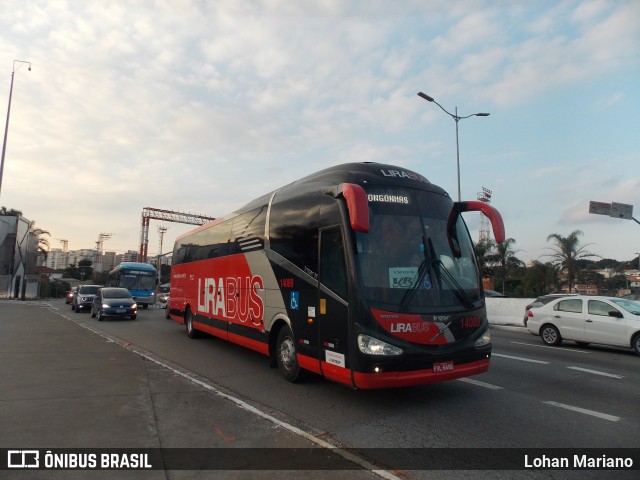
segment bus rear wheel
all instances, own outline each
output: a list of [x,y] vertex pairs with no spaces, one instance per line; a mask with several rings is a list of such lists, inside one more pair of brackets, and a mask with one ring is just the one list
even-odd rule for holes
[[293,334],[289,326],[283,326],[278,333],[276,348],[276,357],[278,368],[283,377],[288,381],[294,383],[302,378],[302,371],[297,360],[295,341]]

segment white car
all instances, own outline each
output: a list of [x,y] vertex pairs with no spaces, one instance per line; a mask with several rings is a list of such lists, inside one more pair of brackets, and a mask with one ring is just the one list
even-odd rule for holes
[[558,298],[538,308],[530,310],[527,326],[528,330],[533,334],[541,336],[543,342],[548,345],[558,345],[564,340],[570,340],[582,345],[593,343],[631,348],[640,356],[640,302],[613,297],[591,296],[577,296]]

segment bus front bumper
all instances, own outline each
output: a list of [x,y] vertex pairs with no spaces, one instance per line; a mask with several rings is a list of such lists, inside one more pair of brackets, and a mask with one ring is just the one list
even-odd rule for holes
[[398,371],[370,373],[353,372],[354,387],[364,389],[391,388],[420,385],[456,379],[486,372],[489,367],[490,359],[488,355],[486,358],[468,363],[447,365],[442,367],[408,371]]

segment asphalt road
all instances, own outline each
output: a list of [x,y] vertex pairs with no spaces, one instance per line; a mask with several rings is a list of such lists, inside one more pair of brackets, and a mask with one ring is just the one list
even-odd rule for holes
[[[63,317],[112,338],[125,347],[145,354],[172,368],[189,374],[283,422],[330,443],[358,450],[369,460],[384,462],[387,448],[423,449],[488,448],[516,447],[526,449],[555,448],[594,449],[603,448],[640,448],[640,358],[628,350],[591,346],[582,348],[570,343],[560,347],[545,347],[539,338],[518,327],[492,327],[493,355],[489,372],[471,378],[405,389],[374,391],[356,391],[314,376],[299,384],[287,383],[262,355],[211,337],[194,340],[187,337],[182,326],[165,318],[162,309],[141,310],[136,321],[120,320],[99,322],[85,313],[76,314],[61,300],[51,304]],[[489,478],[637,478],[639,472],[559,471],[494,472]],[[464,472],[427,472],[410,469],[399,476],[411,478],[468,478]]]

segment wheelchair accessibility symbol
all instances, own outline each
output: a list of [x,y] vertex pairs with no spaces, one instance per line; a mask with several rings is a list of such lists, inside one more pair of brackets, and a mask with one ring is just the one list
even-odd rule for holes
[[297,291],[291,291],[290,294],[290,309],[293,310],[298,310],[299,308],[299,292]]

